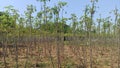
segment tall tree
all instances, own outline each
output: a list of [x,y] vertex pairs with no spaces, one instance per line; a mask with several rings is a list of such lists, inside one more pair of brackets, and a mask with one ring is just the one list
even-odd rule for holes
[[99,1],[97,0],[91,0],[90,15],[91,21],[91,23],[89,25],[90,29],[89,27],[89,39],[90,51],[90,68],[93,68],[93,62],[92,64],[93,58],[92,59],[93,54],[92,56],[92,50],[91,37],[91,29],[93,22],[93,16],[95,13],[96,8],[95,4]]
[[[32,28],[33,24],[33,16],[32,15],[36,10],[35,6],[31,5],[27,5],[27,9],[25,13],[25,14],[27,18],[27,22],[29,23],[28,26],[30,33],[30,38],[32,38],[32,32],[33,26]],[[30,42],[30,46],[28,46],[26,54],[27,59],[28,59],[28,55],[30,53],[31,49],[32,41],[28,41]],[[26,59],[25,68],[26,68],[26,63],[27,65],[28,60],[27,61]]]
[[[16,12],[19,10],[13,9],[10,10],[13,12],[13,19],[15,23],[14,22],[15,26],[15,29],[14,30],[18,29],[17,24],[17,20],[19,16],[20,15]],[[14,38],[15,51],[15,53],[16,59],[15,57],[16,63],[15,67],[18,68],[18,49],[17,42]],[[14,32],[18,34],[19,33],[18,31]],[[18,36],[20,35],[16,35]],[[18,37],[18,38],[19,38],[20,37]],[[19,41],[19,40],[18,39],[18,41]]]
[[58,35],[56,36],[57,40],[56,38],[57,44],[57,58],[58,60],[57,59],[58,64],[58,68],[61,68],[60,53],[60,43],[59,45],[58,40],[60,42],[61,41],[60,38],[61,31],[59,27],[60,21],[60,12],[62,8],[66,5],[66,3],[59,1],[57,6],[56,4],[52,9],[54,17],[54,21],[56,30],[55,31],[57,32],[54,32]]

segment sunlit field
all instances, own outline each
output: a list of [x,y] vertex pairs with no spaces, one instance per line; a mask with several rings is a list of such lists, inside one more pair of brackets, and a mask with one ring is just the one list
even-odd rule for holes
[[[16,67],[16,61],[18,66],[18,67],[22,68],[26,67],[31,68],[55,68],[59,66],[62,68],[90,68],[91,64],[93,68],[105,68],[118,67],[119,61],[119,49],[117,45],[109,44],[110,45],[106,44],[111,42],[98,41],[93,41],[91,46],[90,46],[86,43],[85,39],[83,40],[79,39],[81,40],[76,39],[79,41],[73,40],[65,41],[61,39],[55,42],[55,39],[48,39],[51,37],[45,37],[43,38],[39,39],[38,38],[36,42],[35,39],[32,41],[27,41],[27,39],[24,43],[24,41],[18,42],[14,44],[15,43],[7,44],[1,44],[0,53],[0,67],[3,68],[5,68],[4,67],[6,63],[7,68],[11,68]],[[101,43],[99,44],[98,42],[99,42]],[[4,58],[5,56],[5,60]],[[4,62],[5,61],[7,62]]]
[[0,68],[120,68],[120,15],[119,6],[120,0],[118,3],[118,0],[113,1],[111,0],[108,2],[108,0],[75,0],[77,1],[62,0],[56,1],[58,0],[18,0],[18,2],[11,0],[0,0],[0,54]]

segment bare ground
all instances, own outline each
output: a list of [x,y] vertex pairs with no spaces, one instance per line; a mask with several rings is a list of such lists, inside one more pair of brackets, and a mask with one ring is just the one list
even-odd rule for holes
[[[117,68],[118,66],[118,47],[116,46],[91,46],[92,50],[92,54],[91,51],[90,46],[86,46],[70,45],[66,45],[62,46],[61,44],[60,49],[60,58],[61,68],[90,68],[90,64],[91,64],[93,68]],[[57,54],[56,45],[52,44],[48,44],[47,43],[43,44],[34,46],[32,45],[29,50],[28,59],[27,58],[26,54],[27,50],[27,47],[18,47],[18,64],[19,68],[23,68],[25,67],[25,63],[27,59],[28,60],[27,65],[27,68],[57,68]],[[6,60],[7,68],[12,68],[16,66],[16,64],[15,57],[16,59],[15,52],[15,48],[7,48],[7,50],[6,55],[7,53]],[[0,50],[0,68],[4,68],[3,51],[1,47]],[[90,62],[90,58],[91,56],[91,60]]]

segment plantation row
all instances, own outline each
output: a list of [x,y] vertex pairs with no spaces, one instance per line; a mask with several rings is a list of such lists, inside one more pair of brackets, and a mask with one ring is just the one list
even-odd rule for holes
[[41,8],[40,12],[36,10],[35,6],[32,5],[27,5],[27,7],[23,15],[21,15],[17,9],[14,9],[14,7],[10,5],[5,7],[5,10],[0,12],[0,68],[14,68],[12,67],[19,68],[120,68],[120,38],[120,16],[119,11],[116,7],[111,13],[115,15],[115,19],[111,19],[114,17],[109,16],[105,18],[101,18],[101,14],[99,18],[94,19],[94,15],[98,9],[96,7],[98,0],[91,0],[90,4],[85,7],[83,15],[82,13],[79,19],[76,14],[72,13],[70,18],[63,17],[65,16],[63,15],[67,13],[64,8],[67,6],[67,2],[64,2],[60,1],[52,7],[51,8],[48,4],[52,1],[50,0],[36,0],[42,5],[40,6],[36,6]]

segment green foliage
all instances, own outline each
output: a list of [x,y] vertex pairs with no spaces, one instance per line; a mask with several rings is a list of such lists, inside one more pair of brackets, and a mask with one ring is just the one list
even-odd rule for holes
[[[0,12],[0,31],[7,32],[11,35],[13,34],[16,35],[24,35],[45,34],[52,34],[50,35],[57,33],[63,33],[65,35],[72,35],[74,34],[83,36],[89,33],[89,32],[93,33],[91,35],[103,34],[104,36],[104,34],[108,35],[113,34],[116,32],[116,34],[118,30],[115,29],[118,28],[119,28],[119,16],[118,9],[115,9],[114,11],[115,19],[115,23],[110,20],[111,18],[109,17],[105,18],[101,18],[97,19],[98,24],[98,28],[96,25],[96,21],[92,19],[94,14],[96,10],[96,5],[98,1],[99,0],[91,0],[91,5],[86,5],[84,12],[84,13],[79,19],[76,14],[72,13],[70,18],[65,18],[63,17],[65,16],[60,14],[62,13],[64,14],[64,8],[67,4],[67,2],[59,1],[58,2],[58,3],[51,7],[46,5],[48,4],[47,3],[51,1],[49,0],[36,0],[43,3],[41,6],[41,10],[37,12],[36,11],[36,7],[32,5],[27,5],[26,11],[25,12],[23,16],[21,15],[19,15],[18,10],[14,9],[14,6],[10,5],[5,7],[5,11],[4,12]],[[35,16],[33,16],[33,13],[37,13],[37,15]]]
[[[38,29],[38,30],[43,31],[45,31],[51,33],[55,33],[56,31],[55,27],[57,26],[58,30],[58,33],[62,33],[60,32],[65,33],[69,33],[71,29],[70,26],[66,25],[68,24],[60,23],[56,24],[58,23],[47,22],[49,23],[43,24],[45,23],[41,24],[41,25]],[[46,27],[48,28],[45,28]]]
[[4,12],[1,12],[0,15],[0,23],[1,21],[0,26],[0,30],[9,32],[11,30],[9,29],[14,29],[16,25],[15,24],[14,22],[13,24],[14,21],[12,17],[13,16],[11,16]]

